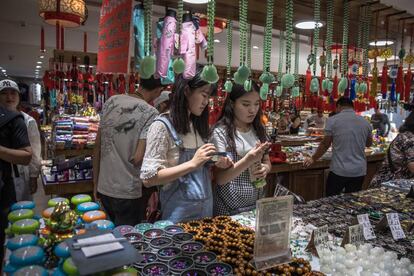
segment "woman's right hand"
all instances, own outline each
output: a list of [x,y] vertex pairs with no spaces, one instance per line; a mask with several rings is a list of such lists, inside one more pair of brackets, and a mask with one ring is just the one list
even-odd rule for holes
[[271,145],[271,143],[270,142],[266,142],[264,143],[257,143],[255,147],[248,152],[245,157],[247,161],[253,163],[259,161],[261,161],[266,151]]
[[205,144],[198,149],[195,154],[191,161],[193,165],[197,168],[201,167],[202,166],[208,161],[212,158],[212,153],[213,155],[216,151],[214,144],[208,143],[209,144]]

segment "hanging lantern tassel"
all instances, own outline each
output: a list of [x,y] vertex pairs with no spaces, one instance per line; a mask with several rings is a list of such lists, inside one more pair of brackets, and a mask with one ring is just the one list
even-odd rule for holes
[[410,102],[410,91],[412,79],[412,74],[410,66],[409,65],[405,78],[405,93],[404,98],[405,102]]
[[336,74],[335,73],[333,84],[332,96],[334,100],[335,99],[338,98],[338,78]]
[[370,96],[375,97],[377,93],[378,79],[378,70],[376,66],[372,69],[372,80],[370,92]]
[[404,86],[403,73],[403,69],[401,65],[398,68],[398,70],[396,82],[396,91],[398,95],[399,95],[401,100],[404,98]]
[[87,51],[87,32],[84,32],[83,50],[85,54]]
[[43,25],[41,28],[41,39],[40,46],[40,50],[43,54],[45,51],[45,35]]
[[309,67],[306,72],[305,87],[305,95],[308,96],[310,95],[310,88],[312,77],[311,71]]
[[388,66],[385,64],[383,67],[381,79],[381,88],[382,98],[385,99],[386,99],[387,91],[388,73]]
[[393,102],[397,101],[396,100],[396,84],[395,79],[392,79],[392,83],[390,93],[390,100]]

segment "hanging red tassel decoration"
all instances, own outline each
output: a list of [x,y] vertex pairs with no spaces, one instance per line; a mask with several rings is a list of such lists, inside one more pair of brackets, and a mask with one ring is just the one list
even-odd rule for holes
[[135,75],[134,73],[131,73],[129,77],[129,93],[131,94],[135,93],[135,84],[136,80]]
[[407,72],[405,76],[405,85],[404,98],[405,102],[410,102],[410,90],[413,76],[412,75],[411,69],[409,65]]
[[61,42],[60,40],[61,44],[61,48],[59,49],[64,50],[64,28],[65,27],[61,26],[60,32],[61,38]]
[[398,68],[396,83],[396,93],[400,95],[400,99],[403,100],[404,96],[404,86],[403,73],[403,69],[401,65]]
[[310,86],[312,78],[312,74],[310,68],[308,68],[306,72],[305,83],[305,96],[304,94],[305,102],[305,106],[307,107],[311,107],[309,106],[310,102],[310,94],[311,94],[310,90]]
[[385,99],[386,99],[387,92],[388,74],[388,66],[385,64],[384,64],[382,72],[381,81],[381,92],[384,100]]
[[41,39],[40,46],[40,50],[43,54],[45,51],[45,35],[43,25],[41,28]]
[[87,51],[87,32],[84,32],[84,39],[83,43],[84,41],[83,50],[85,54]]
[[337,99],[338,97],[338,86],[339,80],[338,82],[338,77],[336,74],[333,81],[333,89],[332,93],[333,99]]

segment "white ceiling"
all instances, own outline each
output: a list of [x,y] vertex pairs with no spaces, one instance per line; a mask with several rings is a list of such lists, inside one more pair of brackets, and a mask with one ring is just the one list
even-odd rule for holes
[[[55,27],[44,23],[38,14],[37,0],[25,0],[22,6],[22,0],[2,0],[2,8],[3,12],[0,15],[0,66],[7,70],[9,76],[29,77],[34,78],[35,74],[34,72],[40,53],[40,32],[42,24],[45,28],[46,48],[46,57],[41,61],[43,62],[40,75],[43,75],[44,70],[48,68],[48,60],[51,56],[55,47]],[[83,51],[83,33],[85,30],[88,34],[88,51],[96,53],[97,49],[98,34],[99,8],[95,6],[88,6],[89,13],[89,17],[85,25],[79,28],[65,30],[65,50]],[[252,37],[252,44],[260,48],[252,50],[252,69],[262,69],[262,27],[254,26],[255,32]],[[220,65],[225,65],[226,61],[226,36],[224,32],[214,37],[222,42],[216,43],[215,52],[215,62]],[[310,45],[308,37],[301,37],[300,68],[299,73],[304,74],[307,67],[306,58],[310,51]],[[382,0],[381,2],[391,5],[399,9],[405,9],[408,13],[414,14],[414,0]],[[272,51],[271,71],[277,71],[279,48],[278,41],[274,37]],[[238,42],[239,40],[238,33],[236,30],[233,35],[233,58],[232,65],[237,66],[239,62]],[[164,7],[154,7],[155,13],[154,19],[162,15],[164,11]],[[275,36],[278,31],[274,31]],[[96,3],[100,0],[94,0]]]

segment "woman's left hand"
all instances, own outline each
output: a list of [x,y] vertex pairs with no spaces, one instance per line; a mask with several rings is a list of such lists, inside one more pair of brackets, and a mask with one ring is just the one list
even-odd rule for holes
[[227,169],[235,164],[234,163],[229,157],[220,157],[216,163],[215,161],[215,166],[218,168],[223,169]]
[[265,164],[261,163],[261,164],[260,168],[256,170],[253,172],[254,176],[258,178],[259,179],[265,179],[268,173],[269,173],[268,166]]

